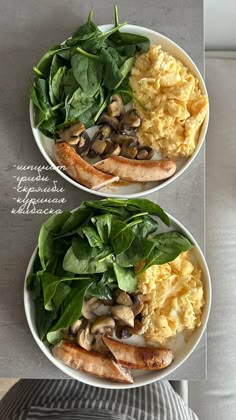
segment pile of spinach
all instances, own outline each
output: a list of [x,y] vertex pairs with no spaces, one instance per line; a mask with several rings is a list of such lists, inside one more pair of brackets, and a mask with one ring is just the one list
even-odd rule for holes
[[100,115],[106,108],[114,94],[120,94],[125,104],[129,102],[134,97],[128,81],[128,75],[133,65],[136,53],[140,51],[148,51],[150,46],[149,38],[139,35],[119,31],[126,23],[119,24],[117,5],[115,8],[115,24],[113,28],[106,32],[101,31],[92,20],[93,14],[91,9],[87,22],[78,28],[64,43],[55,46],[46,52],[34,68],[35,75],[34,82],[30,88],[30,97],[34,106],[34,122],[36,127],[47,136],[51,138],[57,138],[57,131],[61,128],[67,127],[81,120],[86,128],[95,125]]
[[[37,255],[34,262],[32,271],[29,275],[27,281],[27,288],[32,291],[35,302],[37,327],[40,338],[45,342],[54,344],[61,339],[62,331],[67,328],[81,316],[81,310],[85,296],[95,296],[102,299],[108,299],[112,298],[113,289],[117,287],[128,292],[135,292],[137,285],[137,275],[152,265],[157,264],[163,264],[176,258],[181,252],[189,250],[192,246],[188,239],[178,232],[172,232],[161,233],[160,219],[165,225],[170,226],[170,221],[167,215],[160,206],[146,199],[106,199],[104,200],[83,202],[79,208],[71,213],[66,211],[60,214],[53,215],[42,226],[39,234]],[[141,262],[142,269],[137,273],[134,268]],[[158,216],[153,219],[152,215]]]

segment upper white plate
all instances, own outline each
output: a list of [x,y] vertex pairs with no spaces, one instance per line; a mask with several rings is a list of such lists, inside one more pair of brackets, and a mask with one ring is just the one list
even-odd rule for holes
[[[188,230],[176,219],[169,215],[171,222],[171,227],[167,228],[159,221],[160,226],[164,231],[171,230],[176,230],[185,235],[194,245],[194,257],[198,265],[202,271],[202,279],[205,295],[205,304],[203,309],[201,326],[195,330],[187,340],[184,339],[184,335],[180,333],[172,339],[168,346],[174,352],[174,360],[170,366],[162,370],[152,371],[132,371],[132,375],[135,380],[134,384],[128,384],[118,383],[91,375],[71,368],[65,365],[54,357],[51,351],[39,338],[36,325],[35,307],[31,292],[26,289],[26,280],[29,274],[32,270],[34,260],[37,252],[37,247],[34,251],[29,262],[25,278],[24,295],[24,303],[26,316],[30,330],[37,344],[41,350],[52,363],[71,378],[76,379],[87,384],[104,388],[116,389],[131,388],[145,385],[161,379],[174,372],[190,355],[194,350],[199,342],[205,330],[210,312],[211,302],[211,283],[210,276],[206,261],[202,252],[198,244]],[[141,344],[134,341],[134,344]]]
[[[33,134],[40,151],[48,163],[66,180],[76,187],[92,194],[103,197],[112,197],[129,198],[140,197],[159,190],[168,185],[183,174],[196,157],[200,150],[203,144],[207,130],[209,118],[209,111],[208,111],[204,122],[201,128],[197,148],[191,157],[187,159],[182,159],[177,162],[177,170],[174,176],[165,181],[142,183],[130,183],[122,182],[104,188],[97,191],[92,190],[78,183],[72,179],[61,170],[57,166],[54,155],[54,144],[53,140],[48,138],[42,134],[39,130],[34,128],[33,115],[33,105],[30,101],[30,121]],[[163,49],[171,54],[176,58],[182,61],[199,80],[201,89],[203,94],[207,95],[206,87],[203,79],[197,67],[185,51],[175,43],[168,38],[155,31],[142,27],[134,25],[126,25],[122,30],[132,33],[136,33],[148,37],[152,45],[161,45]],[[108,30],[114,25],[103,25],[99,27],[103,32]]]

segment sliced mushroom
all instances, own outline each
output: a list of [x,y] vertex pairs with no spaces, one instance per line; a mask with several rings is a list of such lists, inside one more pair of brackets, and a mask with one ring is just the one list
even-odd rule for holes
[[131,334],[132,335],[143,335],[144,331],[144,328],[142,323],[136,319],[135,319],[134,323],[134,327],[131,327],[127,326],[126,328],[127,332]]
[[84,132],[82,132],[79,138],[80,140],[77,147],[77,152],[80,156],[84,156],[88,154],[90,146],[91,141],[89,136],[85,130]]
[[132,335],[126,328],[126,327],[119,325],[116,328],[116,337],[119,339],[127,339],[131,337]]
[[[82,132],[85,131],[85,126],[80,122],[77,123],[73,125],[68,128],[64,129],[60,129],[58,132],[59,135],[61,140],[66,141],[72,141],[72,138],[76,138],[79,137]],[[73,143],[76,144],[78,143]],[[71,142],[70,144],[72,144]]]
[[105,147],[104,153],[102,157],[102,158],[106,158],[110,156],[117,156],[119,155],[121,151],[121,147],[117,144],[109,143],[111,144],[107,144],[106,149]]
[[124,141],[121,147],[121,153],[120,151],[121,156],[131,159],[134,159],[136,156],[138,151],[137,148],[136,144],[131,137],[129,140]]
[[125,291],[120,291],[116,299],[116,303],[121,304],[119,305],[132,306],[133,304],[133,302],[131,298],[128,293],[124,292]]
[[140,126],[141,122],[141,120],[137,113],[138,112],[134,109],[130,109],[132,110],[127,111],[121,120],[119,126],[119,131],[124,134],[131,134]]
[[70,330],[72,334],[76,334],[82,325],[83,321],[84,320],[80,319],[78,320],[77,320],[71,325]]
[[103,125],[102,125],[99,131],[100,131],[100,138],[102,139],[106,139],[110,137],[112,133],[112,129],[111,126],[105,124]]
[[99,353],[107,355],[110,354],[110,351],[109,351],[107,346],[104,343],[100,334],[96,334],[94,338],[94,341],[92,346],[92,350],[93,350]]
[[111,100],[111,102],[108,106],[108,114],[113,117],[119,117],[123,114],[125,109],[124,106],[122,99],[120,95],[114,95]]
[[129,136],[124,134],[118,133],[113,133],[111,140],[113,143],[121,145],[127,141],[131,141],[132,140],[134,144],[136,144],[138,147],[138,140],[135,135]]
[[92,319],[96,318],[96,316],[93,311],[94,311],[95,308],[99,306],[100,303],[98,299],[94,297],[92,297],[92,298],[86,301],[84,301],[81,312],[84,318],[88,319]]
[[132,310],[134,314],[135,318],[138,314],[140,314],[144,306],[144,303],[143,303],[141,295],[137,294],[134,294],[134,304],[132,306]]
[[93,151],[97,154],[103,154],[104,150],[106,149],[107,145],[106,141],[104,140],[95,139],[92,144],[91,147],[91,151]]
[[76,343],[86,350],[89,351],[92,349],[92,345],[94,340],[94,338],[93,334],[90,333],[90,325],[89,322],[85,329],[81,329],[77,332],[76,339]]
[[91,327],[91,333],[95,334],[98,333],[102,334],[110,332],[108,333],[110,333],[115,326],[115,322],[113,318],[108,316],[100,316],[94,321]]
[[153,157],[155,152],[154,151],[151,147],[147,146],[146,146],[138,148],[138,152],[136,158],[139,160],[149,160]]
[[119,120],[115,117],[113,117],[105,113],[103,113],[100,117],[98,123],[99,124],[104,124],[108,125],[115,131],[117,131],[119,127]]
[[117,305],[111,308],[111,312],[115,318],[116,319],[122,322],[123,325],[127,325],[131,327],[135,326],[134,325],[134,314],[131,308],[127,306],[123,305]]
[[105,306],[102,302],[98,307],[94,309],[94,313],[98,316],[100,316],[109,315],[110,313],[110,306],[106,305]]

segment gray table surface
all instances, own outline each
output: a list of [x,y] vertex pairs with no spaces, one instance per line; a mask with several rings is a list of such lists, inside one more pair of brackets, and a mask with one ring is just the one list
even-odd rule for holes
[[[40,378],[61,378],[65,377],[40,351],[33,339],[26,322],[23,304],[23,282],[28,261],[37,240],[37,236],[40,226],[47,216],[43,215],[15,215],[10,212],[15,204],[14,200],[17,171],[14,164],[42,165],[46,164],[34,141],[29,123],[28,112],[28,92],[29,82],[32,77],[32,67],[49,47],[68,37],[74,29],[87,18],[90,7],[94,7],[96,24],[113,23],[113,2],[108,0],[92,1],[70,0],[22,0],[18,2],[11,0],[1,0],[0,7],[1,51],[0,137],[1,143],[1,174],[0,181],[1,185],[0,278],[0,377]],[[118,4],[121,18],[135,24],[148,27],[169,37],[183,47],[203,72],[204,68],[203,25],[203,0],[145,0],[119,0]],[[186,226],[196,238],[202,248],[204,245],[204,149],[200,153],[186,173],[171,185],[157,193],[148,197],[160,204]],[[190,358],[170,376],[170,379],[182,379],[197,380],[206,378],[206,337],[204,337]],[[67,201],[62,209],[74,209],[83,199],[93,199],[91,195],[82,192],[66,182],[56,173],[51,171],[49,185],[54,180],[65,189],[63,194]],[[24,171],[25,176],[33,175],[31,171]]]

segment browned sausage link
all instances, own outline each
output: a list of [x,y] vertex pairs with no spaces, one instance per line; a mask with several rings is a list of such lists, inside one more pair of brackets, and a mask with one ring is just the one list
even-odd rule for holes
[[151,347],[138,347],[120,342],[114,340],[108,337],[103,336],[103,340],[106,345],[113,355],[116,360],[124,367],[135,369],[148,370],[159,370],[164,368],[170,365],[173,360],[173,354],[171,350],[167,349]]
[[63,340],[56,346],[51,350],[56,358],[65,364],[75,369],[80,370],[93,375],[114,381],[126,383],[133,383],[133,379],[130,374],[128,370],[120,366],[111,358],[102,354],[92,351],[87,351],[81,348],[70,342]]
[[120,156],[112,156],[97,163],[93,166],[102,172],[116,176],[124,180],[132,182],[143,182],[158,181],[166,179],[172,176],[176,171],[176,165],[174,161],[168,160],[136,160],[128,159],[124,157]]
[[96,169],[91,165],[79,156],[75,151],[68,143],[64,142],[58,142],[55,147],[55,155],[57,163],[61,166],[65,166],[65,170],[71,178],[75,179],[76,181],[89,188],[97,190],[109,184],[119,180],[119,178],[104,173]]

